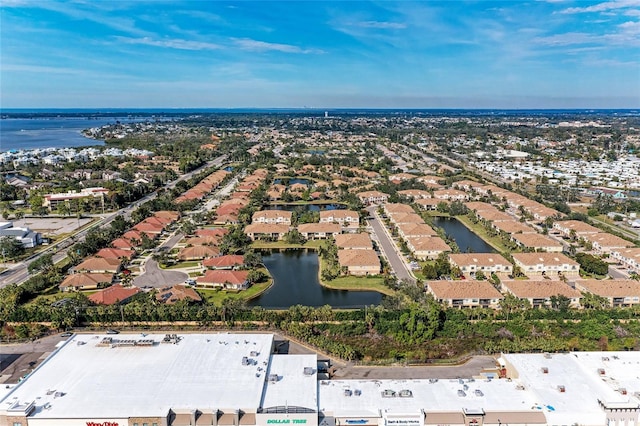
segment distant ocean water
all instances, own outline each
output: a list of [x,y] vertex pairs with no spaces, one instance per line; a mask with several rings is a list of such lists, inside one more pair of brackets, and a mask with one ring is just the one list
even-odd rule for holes
[[46,148],[53,147],[57,148],[87,146],[92,145],[103,145],[104,141],[90,139],[83,136],[80,131],[87,128],[97,127],[107,124],[115,123],[117,119],[113,118],[101,118],[91,119],[76,117],[72,118],[9,118],[0,120],[0,151],[4,152],[12,150]]

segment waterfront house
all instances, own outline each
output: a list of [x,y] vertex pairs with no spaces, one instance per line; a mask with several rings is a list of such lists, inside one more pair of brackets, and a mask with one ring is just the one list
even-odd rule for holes
[[249,286],[248,275],[250,271],[226,270],[207,270],[204,276],[196,278],[196,284],[198,287],[211,288],[220,288],[230,290],[246,290]]
[[416,213],[412,211],[412,212],[408,213],[398,212],[393,212],[389,214],[389,221],[396,225],[412,223],[415,224],[425,223],[421,216]]
[[212,246],[199,245],[193,246],[185,247],[181,249],[177,256],[179,260],[184,261],[201,260],[210,257],[220,256],[220,252],[219,248]]
[[581,221],[575,220],[568,220],[564,221],[555,221],[552,227],[562,233],[566,237],[571,237],[573,233],[577,237],[584,235],[589,234],[596,234],[602,232],[601,230],[587,223]]
[[301,224],[298,226],[298,230],[303,237],[309,240],[320,239],[326,239],[330,237],[334,237],[342,233],[342,228],[340,224],[334,223],[324,223],[311,223]]
[[634,247],[634,244],[620,237],[604,232],[600,232],[595,234],[582,234],[580,238],[591,243],[594,250],[599,253],[609,253],[616,250],[626,248]]
[[432,227],[424,223],[402,223],[397,226],[397,231],[399,236],[406,240],[407,238],[414,237],[421,237],[436,236],[437,234]]
[[341,268],[346,268],[346,269],[350,275],[376,275],[380,273],[381,267],[380,261],[376,253],[373,249],[362,249],[356,250],[346,249],[338,250],[338,260]]
[[560,253],[512,253],[515,265],[519,267],[524,274],[529,277],[554,276],[563,275],[567,277],[577,277],[579,274],[579,263]]
[[203,266],[210,269],[235,269],[243,265],[244,265],[244,259],[242,255],[224,255],[220,256],[207,258],[202,261]]
[[175,286],[170,286],[159,289],[156,295],[156,300],[163,303],[168,304],[174,304],[179,301],[184,300],[191,302],[201,302],[202,298],[192,287],[183,285],[173,285]]
[[532,307],[536,308],[543,307],[551,307],[551,298],[554,296],[563,296],[569,298],[569,307],[574,308],[578,308],[580,304],[581,293],[562,281],[552,280],[531,281],[519,280],[511,280],[501,282],[503,291],[510,293],[519,298],[528,300]]
[[422,209],[432,211],[436,211],[439,203],[449,204],[448,200],[441,200],[429,198],[427,199],[419,199],[415,201],[416,206],[417,205]]
[[261,210],[263,211],[258,211],[253,214],[252,219],[252,224],[270,224],[291,225],[292,217],[292,212],[288,211],[280,210]]
[[452,266],[457,266],[465,277],[473,276],[476,273],[480,271],[488,276],[493,273],[504,273],[511,274],[513,267],[511,263],[502,256],[496,253],[459,253],[457,254],[449,254],[449,260]]
[[538,232],[535,229],[521,222],[513,220],[507,220],[503,221],[498,221],[492,223],[493,228],[505,235],[510,237],[514,234],[534,234]]
[[500,302],[503,298],[502,294],[494,288],[492,284],[487,281],[466,280],[458,281],[439,280],[437,281],[428,281],[426,286],[428,293],[432,294],[437,301],[450,307],[461,308],[487,308],[498,309]]
[[386,203],[382,205],[383,212],[388,216],[398,213],[416,213],[412,206],[408,204],[398,203]]
[[287,232],[289,232],[290,227],[285,224],[278,224],[256,223],[245,226],[244,232],[252,241],[259,240],[281,240]]

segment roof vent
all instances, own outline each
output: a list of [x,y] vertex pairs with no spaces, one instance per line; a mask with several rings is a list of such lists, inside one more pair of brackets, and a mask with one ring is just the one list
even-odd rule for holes
[[484,396],[484,394],[481,389],[476,389],[475,391],[475,395],[480,397]]
[[274,383],[278,381],[279,380],[279,376],[276,374],[269,374],[268,376],[268,380],[272,383]]
[[598,374],[601,375],[605,375],[606,373],[605,369],[601,368],[599,369],[598,370]]
[[304,367],[303,372],[304,375],[306,376],[310,376],[314,374],[314,369],[311,367]]
[[559,384],[558,389],[560,393],[565,393],[566,391],[566,389],[564,385],[560,385]]
[[466,397],[466,392],[463,390],[461,389],[457,391],[457,395],[460,397]]
[[412,391],[408,389],[404,389],[399,392],[399,397],[404,398],[413,397]]
[[548,374],[549,372],[549,371],[548,367],[542,367],[541,370],[543,374]]
[[382,397],[387,398],[392,398],[396,397],[396,392],[392,390],[388,389],[382,392]]

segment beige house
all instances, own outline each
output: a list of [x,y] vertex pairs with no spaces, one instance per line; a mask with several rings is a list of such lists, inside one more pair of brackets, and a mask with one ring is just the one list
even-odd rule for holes
[[628,248],[618,249],[611,251],[611,257],[615,259],[619,262],[624,266],[627,267],[633,271],[638,272],[640,271],[640,248],[636,247]]
[[291,225],[292,216],[292,212],[288,211],[280,210],[265,210],[261,211],[258,211],[253,214],[252,219],[252,224],[272,224],[287,225]]
[[550,276],[556,276],[561,274],[568,277],[572,276],[575,277],[579,275],[579,263],[560,253],[512,253],[515,265],[519,267],[523,273],[529,277]]
[[382,208],[385,214],[389,216],[393,214],[400,213],[415,213],[413,207],[407,204],[397,203],[387,203],[382,206]]
[[513,220],[507,221],[497,221],[492,224],[493,228],[510,236],[513,234],[534,234],[538,232],[535,229],[521,222]]
[[365,191],[357,194],[358,197],[363,204],[368,205],[377,205],[382,204],[387,202],[388,198],[388,194],[383,193],[379,191]]
[[503,298],[502,294],[497,290],[487,281],[466,280],[458,281],[427,281],[427,292],[433,295],[436,300],[450,307],[465,308],[479,308],[477,307],[497,309],[500,307],[499,303]]
[[457,200],[461,201],[468,200],[469,198],[468,194],[463,191],[452,189],[446,189],[442,190],[438,190],[434,191],[433,198],[441,200],[447,200],[452,201]]
[[452,266],[457,266],[465,277],[468,277],[480,271],[488,276],[492,273],[506,273],[511,274],[513,269],[512,264],[501,255],[493,253],[460,253],[456,254],[449,254],[449,260]]
[[335,236],[335,245],[340,249],[365,250],[374,248],[369,234],[363,233],[356,233],[354,234],[341,234]]
[[388,215],[390,222],[396,225],[410,223],[425,223],[421,216],[414,212],[408,213],[399,213],[395,212]]
[[591,243],[595,251],[599,253],[610,253],[619,249],[634,247],[634,244],[620,237],[604,232],[593,234],[587,234],[581,235],[582,239]]
[[113,278],[113,274],[109,273],[74,273],[76,274],[71,274],[66,277],[59,286],[62,291],[81,290],[90,290],[99,288],[100,285],[111,285]]
[[122,267],[122,263],[119,259],[107,258],[92,257],[88,257],[74,268],[75,273],[76,272],[107,273],[111,274],[115,274],[119,273]]
[[289,233],[289,226],[284,224],[273,224],[259,223],[256,223],[245,226],[244,233],[253,241],[261,239],[276,240],[281,240],[288,231]]
[[437,207],[439,203],[444,202],[445,204],[449,204],[447,200],[443,200],[433,199],[429,198],[431,199],[419,199],[414,202],[421,208],[421,209],[433,211],[437,210]]
[[404,190],[398,191],[398,195],[402,197],[406,198],[410,200],[429,199],[431,198],[431,193],[428,191],[416,189],[411,189],[407,190]]
[[372,249],[354,250],[344,249],[338,251],[338,260],[341,268],[346,268],[349,275],[376,275],[380,273],[381,268],[381,264],[376,252]]
[[514,280],[512,281],[502,281],[502,290],[512,294],[521,299],[527,299],[533,308],[551,306],[551,296],[566,296],[570,301],[569,307],[578,308],[580,304],[581,293],[568,285],[562,281],[547,280],[533,281]]
[[539,234],[526,233],[528,234],[512,234],[512,239],[517,245],[531,250],[557,253],[561,253],[563,249],[563,244],[548,236]]
[[398,235],[405,239],[412,237],[421,237],[436,236],[437,234],[432,227],[424,223],[402,223],[404,224],[399,224],[396,228],[398,232]]
[[581,236],[587,234],[596,234],[602,232],[601,230],[593,226],[581,221],[575,220],[567,220],[565,221],[558,221],[553,223],[553,228],[557,230],[567,237],[571,236],[572,232],[577,236]]
[[320,223],[336,223],[344,227],[352,227],[357,228],[359,225],[359,213],[351,210],[325,210],[320,212]]
[[306,224],[301,224],[298,226],[298,230],[305,238],[310,240],[317,239],[326,239],[330,237],[334,237],[342,233],[342,228],[340,224],[334,223],[308,223]]
[[436,259],[441,253],[451,251],[451,248],[442,238],[435,236],[430,237],[411,237],[406,239],[406,244],[409,249],[417,259],[425,260],[428,259]]
[[617,307],[626,307],[640,304],[640,282],[633,280],[595,280],[576,280],[575,285],[577,290],[584,292],[588,292],[606,298],[609,302],[610,306]]

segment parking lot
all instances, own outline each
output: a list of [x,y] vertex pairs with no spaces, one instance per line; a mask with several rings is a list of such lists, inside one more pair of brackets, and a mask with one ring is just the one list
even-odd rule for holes
[[52,217],[34,218],[30,217],[12,221],[15,227],[27,227],[34,231],[40,232],[45,237],[54,237],[63,234],[68,234],[73,232],[77,229],[89,223],[94,219],[90,218],[68,218]]

